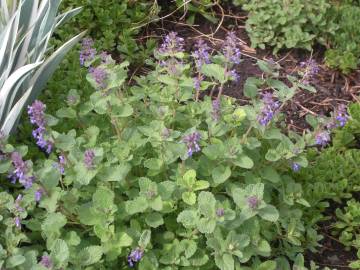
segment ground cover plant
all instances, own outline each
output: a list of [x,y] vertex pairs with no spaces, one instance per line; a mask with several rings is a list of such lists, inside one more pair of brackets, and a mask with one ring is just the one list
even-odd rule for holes
[[[302,132],[290,125],[296,116],[289,120],[289,109],[299,102],[299,96],[305,99],[316,95],[317,90],[324,91],[318,80],[326,67],[317,65],[317,53],[301,58],[295,69],[281,66],[289,54],[280,59],[250,55],[240,49],[245,47],[243,39],[227,29],[238,27],[239,14],[226,14],[225,1],[178,1],[171,6],[161,1],[139,1],[111,2],[111,8],[98,1],[84,1],[84,13],[73,23],[74,29],[56,32],[55,47],[72,32],[89,26],[91,38],[86,38],[68,56],[61,69],[50,82],[43,96],[29,105],[16,136],[0,136],[0,227],[4,233],[0,237],[0,269],[145,269],[300,270],[333,269],[359,269],[359,259],[355,258],[359,245],[358,176],[359,104],[352,104],[347,109],[346,100],[339,98],[332,105],[332,112],[322,116],[306,108],[308,115]],[[187,39],[169,29],[176,19],[180,21],[180,31]],[[318,260],[326,253],[339,252],[339,259]],[[356,88],[345,78],[349,95],[356,99]],[[239,87],[240,100],[229,96],[229,88]],[[156,23],[158,10],[162,10],[160,23],[152,24],[142,32],[153,17]],[[241,69],[250,64],[256,72],[251,77]],[[298,23],[303,28],[310,22],[301,20],[285,23],[290,27]],[[63,11],[74,7],[74,1],[64,1]],[[343,21],[344,29],[352,29],[350,18]],[[340,244],[335,248],[326,244],[330,238]],[[352,1],[342,1],[340,6],[359,4]],[[325,17],[335,10],[326,5]],[[309,43],[323,38],[317,33]],[[302,10],[303,6],[299,4],[289,11]],[[158,38],[160,46],[156,49],[153,37]],[[195,37],[185,31],[186,27],[196,33]],[[241,6],[252,1],[236,1]],[[331,28],[327,28],[327,38],[331,37]],[[212,34],[202,33],[207,26]],[[344,259],[343,252],[353,255]],[[133,36],[143,34],[135,42]],[[329,22],[323,19],[318,26]],[[227,18],[236,22],[230,25]],[[274,37],[282,37],[279,31]]]
[[[275,124],[281,117],[279,110],[303,84],[296,81],[285,90],[281,82],[276,80],[276,65],[262,61],[258,64],[269,73],[265,78],[250,78],[245,93],[253,100],[250,106],[238,106],[233,99],[222,95],[222,88],[228,81],[238,79],[233,67],[240,62],[240,52],[236,45],[234,33],[229,33],[220,54],[211,56],[206,43],[199,41],[194,52],[190,56],[183,50],[183,39],[173,32],[166,36],[162,45],[155,53],[154,68],[148,75],[135,78],[136,84],[126,87],[128,62],[116,64],[108,54],[93,55],[91,39],[84,40],[80,63],[89,71],[87,78],[95,90],[88,98],[72,90],[68,97],[68,106],[59,110],[56,117],[45,114],[46,105],[36,100],[29,108],[28,113],[34,128],[34,137],[41,150],[49,152],[49,157],[34,161],[26,160],[27,147],[12,146],[3,141],[2,172],[10,176],[10,182],[6,177],[1,181],[9,192],[16,186],[24,186],[24,190],[18,189],[15,199],[5,191],[1,192],[3,220],[1,224],[10,242],[1,237],[4,254],[3,265],[7,268],[28,269],[57,268],[82,269],[91,265],[96,269],[126,268],[136,266],[140,269],[236,269],[290,269],[288,258],[302,265],[301,253],[305,246],[316,248],[318,236],[315,231],[302,221],[303,210],[310,206],[303,196],[301,188],[292,177],[293,172],[307,166],[304,150],[307,145],[326,145],[329,139],[325,129],[301,136],[292,132],[286,135]],[[65,133],[57,133],[56,126],[70,118],[83,128],[69,130]],[[198,92],[216,86],[220,87],[216,98],[199,99]],[[257,92],[265,84],[272,84],[276,90]]]

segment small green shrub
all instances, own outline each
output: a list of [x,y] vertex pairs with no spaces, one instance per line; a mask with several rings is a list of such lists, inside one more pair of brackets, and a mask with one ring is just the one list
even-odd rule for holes
[[[305,149],[320,139],[312,133],[301,135],[290,132],[285,135],[279,125],[282,117],[279,111],[292,97],[302,84],[289,76],[289,85],[279,81],[276,67],[261,60],[258,64],[266,74],[263,78],[249,78],[243,91],[252,101],[250,105],[240,107],[234,99],[221,95],[221,90],[228,81],[238,79],[232,67],[240,61],[234,36],[230,34],[220,54],[211,57],[204,43],[199,42],[197,51],[190,57],[183,50],[182,39],[171,33],[155,54],[156,58],[148,75],[134,78],[135,83],[127,84],[127,61],[117,64],[109,57],[97,57],[86,62],[84,69],[89,68],[87,79],[95,90],[89,95],[73,90],[69,93],[67,105],[58,110],[55,117],[45,113],[45,106],[38,100],[28,109],[34,127],[34,136],[40,149],[48,151],[47,155],[39,155],[32,161],[26,160],[28,147],[8,144],[2,137],[1,144],[0,228],[3,233],[0,237],[0,266],[9,269],[125,269],[136,264],[138,269],[253,270],[291,270],[289,260],[295,261],[294,269],[304,268],[304,260],[300,253],[309,248],[316,248],[319,238],[312,226],[303,216],[311,206],[304,198],[302,187],[294,178],[294,172],[307,165]],[[213,87],[220,88],[218,98],[199,99],[197,93]],[[262,93],[263,98],[259,101],[259,91],[270,86],[274,91]]]
[[323,42],[324,31],[333,31],[333,26],[328,21],[326,15],[329,10],[330,6],[327,0],[320,0],[316,1],[308,0],[251,0],[243,5],[243,9],[249,12],[249,17],[246,23],[246,29],[250,37],[252,46],[255,47],[265,48],[265,44],[273,47],[275,52],[283,48],[304,48],[310,50],[315,40]]
[[338,5],[333,5],[331,12],[329,14],[336,25],[338,25],[338,28],[334,34],[330,35],[329,42],[331,48],[326,51],[326,64],[333,68],[338,68],[344,73],[348,73],[353,70],[356,69],[359,63],[360,55],[360,29],[357,24],[360,20],[360,6],[353,4],[342,4]]

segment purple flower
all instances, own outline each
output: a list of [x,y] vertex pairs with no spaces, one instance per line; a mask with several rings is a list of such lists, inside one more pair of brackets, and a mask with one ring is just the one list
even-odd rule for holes
[[10,178],[12,179],[12,183],[15,183],[17,179],[26,189],[27,189],[31,187],[35,179],[33,176],[29,176],[27,175],[28,171],[28,168],[26,162],[24,162],[21,156],[18,152],[13,152],[11,155],[11,159],[14,167],[14,171],[10,174]]
[[300,66],[303,70],[303,75],[302,73],[303,78],[302,81],[304,84],[309,84],[309,82],[319,71],[320,70],[318,65],[316,61],[312,59],[309,59],[309,60],[301,62],[300,65]]
[[268,92],[267,92],[263,94],[262,100],[264,104],[260,114],[258,117],[258,120],[261,125],[265,126],[271,121],[275,114],[277,110],[280,106],[280,104],[279,102],[274,100],[273,97],[272,93]]
[[216,211],[217,218],[218,217],[223,217],[225,213],[224,208],[218,208]]
[[229,75],[232,77],[235,82],[238,82],[240,78],[239,74],[237,73],[235,69],[231,70]]
[[250,208],[254,210],[259,206],[260,202],[260,201],[256,195],[253,195],[247,198],[247,203]]
[[237,38],[234,32],[229,32],[223,45],[223,46],[222,50],[226,60],[231,63],[238,64],[240,63],[240,59],[241,55],[240,49],[237,46]]
[[42,101],[35,100],[31,106],[28,106],[28,113],[30,118],[30,122],[38,127],[32,131],[32,133],[33,137],[37,140],[36,144],[42,149],[46,151],[49,155],[51,152],[53,147],[53,143],[49,140],[45,139],[46,127],[45,113],[46,105],[41,102]]
[[24,210],[20,205],[21,202],[23,198],[23,195],[21,194],[20,193],[16,199],[14,205],[15,203],[15,209],[19,212],[24,212]]
[[296,172],[298,172],[301,168],[300,164],[299,164],[295,162],[293,162],[291,166],[293,171]]
[[53,265],[50,257],[46,255],[43,255],[41,259],[40,264],[46,268],[51,269]]
[[59,159],[58,166],[60,172],[63,176],[65,174],[65,170],[66,160],[64,156],[63,155],[59,155]]
[[337,109],[336,115],[335,120],[336,118],[337,124],[335,124],[339,127],[344,127],[347,122],[349,118],[349,115],[347,113],[347,109],[345,105],[344,104],[340,104]]
[[41,200],[42,196],[45,192],[46,191],[42,188],[40,188],[36,190],[35,195],[35,201],[38,202]]
[[200,91],[201,89],[201,83],[203,79],[203,77],[201,76],[197,77],[195,77],[194,80],[194,87],[196,91]]
[[83,66],[84,66],[85,62],[94,59],[94,58],[96,54],[96,49],[93,48],[94,43],[92,39],[90,38],[84,38],[82,41],[82,49],[80,52],[80,65]]
[[109,63],[109,60],[110,54],[106,53],[108,52],[102,51],[100,54],[100,58],[103,64],[105,64]]
[[14,218],[14,220],[15,226],[20,229],[21,227],[21,218],[17,216]]
[[315,140],[317,145],[324,146],[326,146],[330,141],[330,133],[327,131],[322,131],[318,132],[315,136]]
[[88,169],[92,169],[94,168],[94,164],[95,152],[93,150],[89,149],[85,151],[84,156],[84,163],[86,168]]
[[210,64],[210,56],[209,52],[210,48],[202,39],[199,39],[195,45],[196,49],[192,54],[192,55],[195,60],[195,64],[198,70],[201,70],[202,65],[205,64]]
[[196,132],[194,132],[184,137],[182,141],[187,144],[186,145],[188,150],[188,156],[190,157],[192,156],[194,152],[199,152],[201,149],[198,143],[201,137],[200,133]]
[[31,106],[28,106],[28,114],[30,118],[30,121],[31,123],[40,127],[45,127],[46,123],[45,117],[45,113],[46,105],[41,102],[42,101],[36,100],[35,100]]
[[220,118],[221,108],[220,106],[221,104],[219,99],[216,99],[212,101],[212,117],[214,121],[218,121]]
[[138,248],[134,249],[136,250],[131,251],[127,259],[128,261],[129,267],[134,267],[136,263],[140,261],[142,258],[144,254],[144,251],[142,249]]
[[166,34],[164,41],[161,46],[159,50],[158,50],[160,54],[176,54],[176,53],[184,51],[184,39],[178,36],[179,35],[175,32],[170,32],[167,36]]
[[108,74],[105,69],[101,68],[102,67],[97,67],[95,68],[91,67],[90,69],[89,67],[89,72],[99,87],[103,89],[104,88],[106,88],[107,84],[106,79],[107,81]]

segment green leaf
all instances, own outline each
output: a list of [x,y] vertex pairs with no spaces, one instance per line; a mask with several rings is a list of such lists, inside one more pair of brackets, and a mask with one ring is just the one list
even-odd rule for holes
[[134,112],[134,111],[133,107],[129,104],[120,104],[122,105],[117,105],[112,107],[112,115],[115,117],[127,117],[131,116]]
[[66,217],[62,214],[57,212],[55,213],[51,213],[47,215],[41,226],[42,230],[45,232],[56,232],[66,225],[67,221]]
[[211,77],[217,80],[221,83],[225,83],[226,82],[225,73],[225,69],[223,66],[216,64],[206,64],[202,66],[201,72],[205,75],[209,77]]
[[50,255],[55,265],[64,265],[67,261],[69,257],[69,250],[67,245],[65,241],[60,239],[57,239],[53,244],[51,248],[51,253]]
[[281,157],[277,150],[273,149],[269,149],[265,156],[266,160],[274,162],[279,160]]
[[198,207],[199,213],[205,216],[206,217],[214,217],[216,209],[215,208],[216,204],[216,200],[214,196],[211,192],[209,192],[201,191],[198,197]]
[[281,181],[281,177],[280,176],[274,168],[270,166],[266,166],[261,172],[261,176],[265,179],[273,183],[277,183]]
[[240,154],[237,159],[232,161],[236,166],[247,169],[251,169],[254,165],[254,163],[251,158],[243,154]]
[[188,258],[192,257],[195,253],[197,250],[197,245],[195,241],[187,239],[185,239],[181,241],[180,244],[185,252],[185,257]]
[[216,264],[219,269],[224,270],[234,270],[234,259],[232,255],[227,253],[222,254],[224,255],[216,255],[215,258],[215,262]]
[[124,181],[131,169],[131,165],[130,164],[125,162],[121,162],[120,164],[115,166],[109,167],[104,168],[104,169],[99,176],[100,177],[105,181],[114,182],[120,182]]
[[75,146],[76,142],[74,136],[67,134],[59,134],[59,135],[55,137],[55,143],[56,147],[60,149],[61,150],[66,151],[70,151]]
[[180,223],[182,223],[185,228],[192,228],[196,226],[196,222],[198,218],[197,212],[193,210],[185,210],[181,212],[180,212],[177,218],[177,222]]
[[199,180],[198,182],[197,180],[193,186],[193,190],[196,191],[197,191],[209,188],[210,185],[209,182],[203,180]]
[[139,240],[138,244],[141,248],[145,249],[150,242],[151,238],[151,231],[149,230],[144,230],[141,235]]
[[184,192],[182,195],[182,197],[183,201],[189,205],[194,205],[196,202],[196,194],[193,192]]
[[244,86],[244,90],[243,91],[245,96],[252,99],[256,97],[258,93],[258,86],[260,86],[262,82],[261,81],[260,79],[253,77],[248,77],[246,81]]
[[24,263],[25,261],[25,257],[21,255],[14,255],[10,257],[6,260],[6,268],[15,268],[15,267],[20,265]]
[[257,268],[256,270],[276,270],[276,267],[277,265],[275,261],[268,261],[261,263]]
[[99,209],[106,210],[112,207],[115,196],[114,192],[108,188],[106,187],[99,187],[93,195],[93,197],[92,198],[94,207],[98,208]]
[[162,215],[159,213],[151,213],[147,215],[146,214],[145,220],[148,226],[149,225],[151,227],[156,228],[164,224],[164,221]]
[[182,180],[181,182],[180,180],[180,184],[187,188],[191,189],[195,183],[196,179],[196,171],[194,170],[189,170],[183,175]]
[[81,266],[86,266],[94,264],[100,261],[103,254],[103,250],[102,250],[101,246],[89,246],[80,251],[80,252],[77,256]]
[[197,223],[197,227],[200,232],[206,234],[210,234],[214,232],[216,225],[216,220],[214,219],[204,218],[200,218]]
[[273,206],[272,205],[268,205],[264,208],[260,208],[258,213],[261,217],[262,218],[269,221],[274,222],[276,222],[277,221],[279,217],[279,213],[277,209]]
[[129,215],[133,215],[137,213],[145,212],[145,211],[148,207],[149,206],[147,201],[146,198],[142,197],[138,197],[133,200],[127,201],[125,207],[126,211]]
[[215,184],[216,185],[218,185],[224,183],[231,175],[231,170],[229,166],[219,165],[219,166],[214,168],[212,171],[212,178]]

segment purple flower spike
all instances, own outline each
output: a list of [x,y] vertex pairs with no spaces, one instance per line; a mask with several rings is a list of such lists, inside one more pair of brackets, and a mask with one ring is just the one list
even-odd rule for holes
[[190,157],[192,156],[194,152],[199,152],[201,149],[198,143],[201,137],[200,133],[196,132],[192,132],[194,133],[188,135],[184,137],[182,141],[187,144],[186,145],[188,150],[188,156]]
[[35,100],[31,106],[28,106],[28,113],[30,117],[30,121],[31,123],[40,127],[44,127],[46,125],[45,116],[44,111],[45,113],[46,105],[44,104],[39,100]]
[[218,208],[216,211],[217,218],[218,217],[223,217],[225,213],[225,212],[224,208]]
[[131,251],[127,259],[128,261],[129,267],[134,267],[136,263],[140,261],[142,258],[144,254],[144,251],[142,249],[138,248],[134,249],[136,250]]
[[229,32],[229,33],[227,36],[222,49],[224,55],[227,61],[234,64],[239,64],[240,62],[241,53],[239,48],[237,46],[237,38],[234,32]]
[[200,91],[201,89],[201,83],[203,79],[201,75],[200,77],[195,77],[194,80],[194,87],[196,91]]
[[89,70],[89,72],[99,87],[102,89],[106,88],[107,84],[106,79],[107,81],[108,74],[105,69],[104,69],[100,67],[92,68],[92,66]]
[[295,162],[293,162],[291,168],[292,166],[292,170],[295,172],[298,172],[301,168],[300,164],[299,164]]
[[38,202],[40,201],[42,197],[45,192],[46,191],[42,188],[40,188],[36,190],[35,195],[35,201]]
[[43,255],[41,259],[40,264],[46,268],[51,269],[53,265],[50,257],[46,255]]
[[83,66],[84,66],[86,61],[90,61],[90,60],[94,59],[94,58],[96,54],[96,49],[93,48],[94,43],[92,39],[90,38],[86,38],[82,40],[82,49],[80,52],[80,65]]
[[10,177],[12,181],[12,183],[16,183],[16,180],[18,180],[20,184],[21,184],[27,189],[31,187],[35,179],[33,176],[29,176],[27,175],[28,171],[28,168],[26,162],[24,162],[21,156],[18,152],[12,152],[11,157],[12,163],[14,167],[14,171],[10,174]]
[[210,64],[210,55],[209,53],[210,47],[201,39],[197,41],[196,46],[195,44],[196,49],[192,54],[192,55],[195,60],[195,64],[198,70],[201,70],[202,65],[206,64]]
[[337,126],[340,127],[344,127],[347,122],[349,118],[349,115],[347,113],[347,109],[345,105],[344,104],[340,104],[337,109],[336,117],[335,117],[337,122]]
[[220,118],[221,109],[220,105],[221,107],[220,100],[218,99],[216,99],[212,101],[212,117],[214,121],[218,121]]
[[17,216],[14,218],[14,220],[15,226],[20,229],[21,229],[21,218]]
[[234,69],[230,71],[230,75],[236,83],[237,82],[238,82],[240,78],[240,77],[236,70]]
[[15,203],[15,209],[19,212],[24,212],[24,210],[20,205],[21,202],[23,198],[23,195],[21,194],[19,194],[17,198],[17,200],[16,198],[14,205]]
[[103,51],[100,53],[100,57],[103,64],[105,64],[109,63],[109,60],[110,54],[106,53],[108,52]]
[[35,125],[37,126],[37,128],[33,130],[32,134],[35,139],[37,140],[36,144],[42,149],[46,151],[46,153],[50,154],[52,150],[53,146],[53,143],[49,140],[45,139],[46,127],[45,113],[46,105],[41,102],[42,101],[35,100],[33,104],[30,106],[28,106],[28,113],[30,118],[30,122]]
[[254,210],[259,206],[260,202],[260,201],[257,196],[253,195],[247,198],[247,202],[249,207]]
[[89,169],[93,169],[94,167],[94,162],[95,154],[93,150],[89,149],[90,150],[86,150],[84,154],[84,163],[86,168]]
[[274,116],[276,112],[279,108],[280,107],[280,103],[279,102],[274,100],[273,97],[272,93],[268,92],[267,92],[263,94],[263,96],[262,100],[264,104],[260,114],[258,117],[258,120],[261,125],[265,126],[271,121]]
[[184,51],[184,39],[178,36],[179,35],[175,32],[170,32],[167,36],[166,34],[164,41],[161,46],[159,50],[159,53],[162,54],[176,54],[176,53]]
[[306,61],[300,63],[300,66],[303,70],[303,77],[302,82],[305,84],[309,84],[310,80],[316,75],[318,74],[320,69],[317,63],[314,59],[310,59]]
[[326,146],[330,141],[330,133],[327,131],[320,131],[322,132],[318,132],[315,136],[315,140],[317,145],[324,146]]

